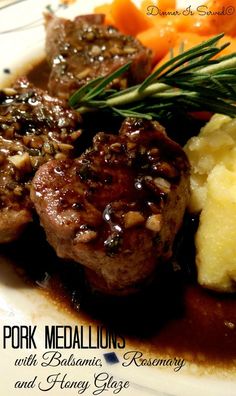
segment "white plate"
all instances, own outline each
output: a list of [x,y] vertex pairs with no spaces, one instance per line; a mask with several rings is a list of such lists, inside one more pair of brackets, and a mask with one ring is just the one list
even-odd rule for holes
[[[76,358],[88,359],[92,358],[101,359],[101,367],[41,367],[45,350],[45,326],[84,326],[85,334],[89,328],[89,322],[79,315],[74,315],[66,310],[64,306],[56,303],[39,289],[28,284],[16,273],[14,265],[2,255],[0,269],[0,343],[1,356],[0,363],[0,392],[1,396],[20,395],[44,395],[43,389],[50,388],[48,377],[61,373],[59,379],[67,374],[67,380],[80,381],[89,381],[90,386],[83,394],[92,395],[94,391],[99,389],[94,386],[94,375],[103,372],[119,381],[129,381],[129,387],[124,389],[118,394],[125,395],[190,396],[200,395],[217,396],[236,396],[236,383],[233,372],[219,370],[213,373],[188,363],[178,372],[174,372],[172,368],[150,368],[130,366],[128,368],[122,366],[124,352],[131,350],[132,346],[127,345],[126,350],[114,350],[119,359],[118,363],[108,364],[105,359],[104,353],[112,352],[113,349],[101,350],[103,349],[59,350],[65,359],[73,353]],[[49,0],[20,0],[10,1],[0,0],[0,86],[5,86],[23,71],[30,69],[35,60],[43,58],[44,54],[44,33],[42,12],[49,3]],[[16,327],[37,325],[35,338],[37,349],[13,348],[8,338],[6,348],[3,347],[3,334],[4,326]],[[58,14],[67,17],[92,11],[95,5],[104,1],[79,0],[66,7],[56,0],[51,0],[50,5]],[[77,389],[60,389],[59,382],[47,393],[52,396],[69,395],[79,394]],[[28,358],[32,354],[36,354],[37,365],[17,365],[16,359]],[[15,388],[16,381],[28,381],[29,389],[25,388],[21,389]],[[100,394],[112,395],[115,388],[110,388]]]

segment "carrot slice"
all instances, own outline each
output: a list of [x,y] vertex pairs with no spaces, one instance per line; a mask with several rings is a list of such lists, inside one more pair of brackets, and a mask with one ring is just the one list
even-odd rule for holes
[[154,0],[142,0],[140,7],[141,11],[146,14],[149,11],[147,10],[151,10],[151,7],[156,7],[156,1]]
[[[176,37],[176,41],[175,44],[172,49],[172,54],[173,56],[177,56],[180,52],[182,50],[187,50],[199,44],[204,41],[208,40],[211,36],[211,35],[206,36],[202,36],[195,33],[186,32],[184,33],[178,33]],[[225,35],[220,41],[220,45],[230,42],[230,45],[223,50],[218,56],[225,55],[227,55],[231,53],[236,52],[236,39],[231,37],[227,35]],[[170,53],[167,53],[157,64],[154,68],[154,70],[158,67],[166,62],[170,59]]]
[[[197,31],[201,34],[206,34],[207,32],[210,34],[216,34],[222,32],[231,36],[236,36],[235,12],[236,4],[236,0],[208,0],[206,3],[198,7],[198,23],[194,26],[196,33]],[[211,12],[212,14],[208,14],[205,12]]]
[[153,51],[153,62],[155,63],[159,60],[163,58],[168,52],[170,48],[174,46],[177,38],[176,30],[172,27],[165,24],[161,24],[156,26],[142,32],[137,35],[137,37],[143,45],[149,48]]
[[150,18],[138,8],[135,5],[131,0],[114,0],[111,4],[111,15],[117,28],[124,33],[136,36],[138,33],[148,29],[153,26],[153,24]]
[[[201,42],[206,40],[210,38],[210,36],[201,36],[197,34],[193,33],[185,32],[187,33],[176,33],[175,41],[174,45],[170,46],[169,51],[171,47],[172,49],[172,56],[176,56],[181,52],[179,51],[187,50],[196,45],[201,43]],[[170,59],[170,52],[166,52],[166,54],[155,67],[154,70],[158,67],[166,62]]]
[[212,112],[204,111],[196,111],[188,113],[194,118],[198,120],[205,121],[209,121],[213,114]]
[[[179,15],[173,18],[172,18],[174,26],[176,27],[177,31],[182,32],[192,33],[194,33],[195,28],[194,27],[198,22],[198,18],[196,15],[190,16],[192,15]],[[198,32],[195,33],[198,34]]]
[[176,0],[157,0],[157,7],[162,11],[175,10],[176,8]]

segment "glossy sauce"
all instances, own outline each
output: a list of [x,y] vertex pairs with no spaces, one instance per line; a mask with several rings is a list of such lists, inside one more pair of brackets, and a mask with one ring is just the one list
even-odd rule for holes
[[28,74],[27,76],[30,82],[31,82],[37,87],[42,89],[46,89],[47,88],[48,78],[50,72],[50,68],[46,60],[45,59],[40,62],[41,63],[36,64]]
[[[82,268],[78,264],[65,262],[57,258],[52,250],[47,244],[42,230],[35,226],[25,234],[22,240],[14,244],[14,248],[5,246],[6,255],[15,255],[18,265],[24,266],[29,277],[35,282],[42,283],[45,278],[45,274],[49,274],[49,291],[60,301],[65,302],[72,310],[80,315],[85,315],[89,321],[96,320],[126,335],[132,344],[140,349],[144,348],[155,354],[166,353],[188,359],[198,363],[231,367],[235,365],[236,353],[236,295],[221,295],[205,290],[197,285],[194,258],[194,235],[197,225],[197,219],[186,218],[185,225],[176,242],[176,253],[171,263],[166,264],[158,269],[155,280],[142,293],[128,297],[115,297],[107,298],[95,293],[87,288]],[[45,89],[48,75],[48,67],[44,61],[29,73],[28,78],[37,86]],[[36,250],[37,257],[31,257]]]

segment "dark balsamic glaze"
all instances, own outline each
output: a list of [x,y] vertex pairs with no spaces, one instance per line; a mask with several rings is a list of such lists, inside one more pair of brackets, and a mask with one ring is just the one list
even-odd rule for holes
[[236,300],[235,295],[221,295],[205,290],[197,285],[194,261],[194,247],[193,238],[197,220],[186,216],[184,225],[175,242],[175,255],[170,262],[158,267],[154,279],[140,292],[127,297],[106,296],[93,291],[89,288],[84,274],[83,267],[76,263],[60,260],[46,241],[44,232],[37,222],[31,225],[20,240],[1,248],[2,253],[8,258],[12,259],[18,269],[23,270],[29,286],[33,287],[37,286],[47,288],[50,296],[67,306],[79,318],[85,318],[88,322],[95,321],[104,325],[116,332],[125,336],[135,348],[148,350],[155,355],[168,353],[185,358],[191,359],[196,363],[212,364],[229,367],[234,365],[236,354],[236,328],[232,328],[231,323],[236,323]]
[[[2,253],[15,262],[17,268],[23,268],[29,283],[32,287],[36,285],[47,287],[51,295],[59,301],[63,301],[74,313],[78,313],[78,321],[81,315],[86,316],[88,321],[95,320],[118,332],[122,332],[136,348],[148,350],[154,354],[165,353],[171,353],[175,356],[187,357],[197,363],[214,364],[229,367],[235,365],[236,353],[236,326],[231,325],[236,322],[236,296],[216,293],[205,290],[198,285],[196,279],[194,236],[198,223],[198,219],[186,216],[183,227],[175,242],[175,254],[171,261],[159,266],[154,277],[142,292],[126,297],[108,297],[91,290],[87,284],[82,266],[76,263],[60,260],[46,241],[44,232],[37,222],[31,225],[20,240],[0,248]],[[28,74],[28,79],[37,86],[45,88],[48,74],[47,64],[43,61]],[[101,119],[95,124],[100,126]]]
[[47,89],[48,80],[50,71],[50,68],[46,60],[44,58],[43,60],[36,64],[29,72],[27,76],[30,82],[34,84],[37,87],[43,89]]

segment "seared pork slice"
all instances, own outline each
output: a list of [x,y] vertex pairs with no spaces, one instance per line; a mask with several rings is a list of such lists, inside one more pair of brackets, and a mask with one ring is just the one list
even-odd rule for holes
[[41,223],[46,232],[47,238],[59,257],[76,261],[85,266],[89,280],[95,287],[108,293],[119,294],[127,294],[139,288],[141,284],[153,275],[158,264],[169,259],[172,254],[173,241],[181,225],[189,195],[189,164],[186,156],[181,147],[166,136],[164,129],[156,122],[131,119],[127,119],[123,124],[118,136],[109,134],[99,133],[94,137],[93,146],[78,159],[59,161],[53,160],[39,168],[33,180],[31,192],[31,198],[40,217]]
[[79,125],[80,119],[76,112],[69,110],[66,106],[64,102],[53,98],[41,90],[33,88],[25,79],[20,79],[13,88],[5,89],[0,91],[0,243],[10,242],[18,237],[24,228],[32,219],[32,205],[29,195],[30,184],[35,171],[44,163],[53,158],[66,158],[71,156],[73,149],[74,141],[79,137],[79,131],[76,131]]
[[47,58],[52,68],[49,83],[49,91],[53,96],[57,96],[61,98],[67,98],[76,90],[90,80],[110,73],[128,62],[132,62],[130,69],[122,78],[116,80],[113,85],[117,88],[124,88],[129,85],[141,82],[151,72],[151,53],[149,49],[144,48],[140,42],[131,36],[126,36],[117,31],[114,27],[104,25],[104,15],[95,15],[79,16],[72,21],[56,17],[49,14],[46,17],[46,50]]

